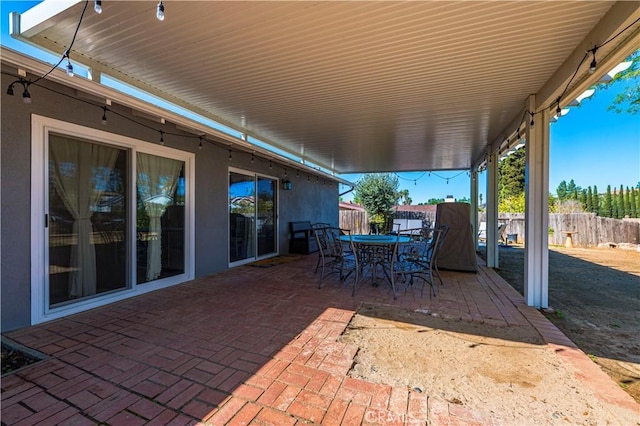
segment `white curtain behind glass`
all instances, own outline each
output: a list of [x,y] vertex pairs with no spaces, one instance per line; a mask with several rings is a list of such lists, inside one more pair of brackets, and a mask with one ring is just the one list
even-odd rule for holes
[[101,168],[113,169],[119,150],[105,146],[71,139],[51,134],[49,140],[52,167],[54,168],[53,183],[65,206],[72,216],[74,220],[72,231],[77,239],[76,244],[72,244],[70,260],[70,265],[73,270],[70,274],[69,289],[70,298],[78,298],[96,294],[96,268],[95,247],[92,241],[93,226],[91,221],[92,209],[100,199],[104,191],[96,185],[95,171]]
[[180,161],[147,154],[137,153],[138,194],[149,218],[149,236],[147,252],[146,282],[159,278],[162,269],[161,260],[161,245],[162,229],[160,220],[169,205],[173,204],[173,198],[181,169],[184,163]]

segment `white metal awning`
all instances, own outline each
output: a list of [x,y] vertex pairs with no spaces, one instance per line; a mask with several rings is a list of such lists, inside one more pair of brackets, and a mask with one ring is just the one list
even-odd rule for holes
[[[614,37],[640,17],[640,2],[509,1],[335,2],[279,1],[164,1],[165,21],[156,20],[156,1],[102,1],[103,14],[94,13],[91,1],[70,54],[71,61],[89,66],[95,75],[108,75],[232,127],[337,173],[388,171],[467,169],[478,163],[488,150],[495,150],[516,127],[523,114],[528,96],[536,93],[537,109],[552,105],[572,81],[561,101],[563,107],[640,45],[640,25],[635,24],[595,52],[601,74],[588,75],[591,56],[579,67],[587,51]],[[13,35],[60,54],[68,48],[85,2],[47,0],[19,17]]]

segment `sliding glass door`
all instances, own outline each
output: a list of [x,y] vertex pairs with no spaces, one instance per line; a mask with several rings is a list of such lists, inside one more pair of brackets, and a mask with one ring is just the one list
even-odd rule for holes
[[127,287],[127,235],[126,228],[127,206],[127,150],[58,135],[51,134],[49,139],[48,238],[49,265],[48,269],[50,306],[88,297]]
[[194,262],[193,154],[140,141],[119,135],[35,115],[32,122],[31,251],[31,272],[32,324],[54,319],[136,295],[177,284],[193,278]]
[[230,264],[246,262],[277,253],[277,190],[277,180],[269,177],[260,176],[239,170],[231,170],[229,174],[229,260]]

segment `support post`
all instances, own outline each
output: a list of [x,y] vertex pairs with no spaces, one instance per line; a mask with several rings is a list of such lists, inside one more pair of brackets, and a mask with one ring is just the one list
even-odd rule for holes
[[498,155],[496,150],[488,154],[487,161],[487,179],[486,212],[486,239],[487,261],[487,266],[493,268],[499,267],[498,226]]
[[[535,123],[532,127],[528,116],[526,127],[526,155],[525,178],[525,259],[524,294],[526,305],[542,308],[548,307],[548,202],[549,180],[549,133],[550,114],[549,110],[545,109],[535,116]],[[530,112],[535,110],[535,96],[531,95],[528,99],[527,106]]]
[[472,169],[470,171],[471,177],[470,181],[471,217],[471,221],[473,236],[474,247],[478,250],[478,188],[477,171]]

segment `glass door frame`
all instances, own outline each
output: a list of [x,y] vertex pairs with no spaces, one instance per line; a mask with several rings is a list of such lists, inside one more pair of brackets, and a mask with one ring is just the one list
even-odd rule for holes
[[[279,253],[279,228],[280,230],[279,215],[280,179],[276,177],[253,171],[233,167],[229,167],[227,175],[227,236],[227,258],[229,267],[235,267],[259,260],[277,256]],[[275,245],[273,252],[258,256],[258,225],[255,219],[253,229],[255,251],[254,256],[243,259],[237,261],[231,262],[231,253],[230,249],[231,237],[230,231],[231,227],[229,205],[229,199],[230,173],[237,173],[248,177],[253,178],[256,199],[254,217],[257,219],[258,207],[257,203],[258,191],[258,179],[261,178],[269,179],[274,181],[275,193],[274,197],[276,206],[274,213],[275,231],[274,229]]]
[[[175,285],[193,279],[195,274],[195,154],[146,142],[136,139],[59,120],[32,114],[31,127],[31,255],[31,325],[63,317],[151,291]],[[50,133],[54,133],[123,149],[129,151],[128,166],[128,195],[133,198],[136,193],[136,156],[138,152],[156,155],[184,161],[186,183],[185,206],[185,235],[184,254],[185,258],[184,273],[150,282],[143,285],[137,285],[134,274],[136,270],[136,240],[135,199],[128,200],[127,222],[126,229],[129,236],[126,250],[128,254],[127,286],[120,290],[106,293],[61,306],[51,308],[49,302],[49,264],[48,251],[49,229],[46,225],[49,203],[48,196],[49,186],[48,144]]]

